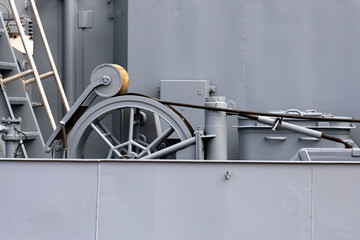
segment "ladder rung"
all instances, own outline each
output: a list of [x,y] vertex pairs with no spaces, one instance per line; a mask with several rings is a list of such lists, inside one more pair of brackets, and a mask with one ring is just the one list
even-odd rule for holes
[[[39,76],[41,80],[49,77],[54,75],[54,72],[53,71],[49,71],[49,72],[39,75]],[[29,79],[24,81],[24,85],[26,86],[35,82],[36,82],[35,78],[31,78]]]
[[0,69],[3,70],[11,70],[15,69],[16,65],[15,63],[0,61]]
[[27,70],[23,72],[21,72],[12,76],[8,77],[4,79],[2,79],[2,82],[5,84],[9,82],[14,81],[21,78],[29,75],[33,73],[34,72],[30,69],[28,70]]
[[11,105],[24,105],[26,103],[27,99],[26,97],[8,97],[9,101]]

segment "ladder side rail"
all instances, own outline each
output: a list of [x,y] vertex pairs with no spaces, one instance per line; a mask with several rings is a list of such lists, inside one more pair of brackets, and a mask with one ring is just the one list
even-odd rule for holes
[[64,104],[65,110],[68,112],[70,108],[69,105],[67,98],[60,79],[54,60],[47,40],[43,27],[37,8],[34,0],[30,0],[30,2],[34,15],[36,22],[38,26],[41,37],[46,51],[49,62],[54,73],[54,77]]
[[26,41],[25,40],[25,35],[24,30],[20,21],[20,19],[14,0],[9,0],[10,5],[12,9],[17,27],[18,27],[20,36],[26,53],[31,67],[33,71],[33,74],[37,84],[43,103],[52,128],[54,131],[56,128],[56,126],[53,115],[44,90],[40,77],[33,58],[30,51]]

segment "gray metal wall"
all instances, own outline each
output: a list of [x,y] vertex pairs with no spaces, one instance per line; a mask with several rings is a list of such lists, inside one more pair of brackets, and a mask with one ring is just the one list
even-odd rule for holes
[[[91,71],[96,65],[106,62],[115,62],[127,66],[130,76],[130,84],[129,91],[159,97],[160,80],[208,80],[217,87],[216,95],[223,95],[236,102],[239,109],[262,111],[295,108],[303,110],[312,109],[337,115],[360,117],[356,105],[359,70],[360,50],[358,43],[360,39],[359,18],[360,5],[358,1],[318,0],[290,1],[278,0],[231,0],[226,2],[215,0],[171,0],[167,1],[153,0],[136,0],[96,1],[86,0],[76,2],[74,11],[76,22],[78,12],[84,10],[93,10],[93,28],[80,29],[75,22],[76,64],[74,79],[64,79],[65,85],[76,90],[74,100],[88,84]],[[61,68],[64,63],[62,35],[66,29],[61,29],[64,1],[37,1],[41,15],[50,39],[50,44]],[[231,117],[229,123],[229,148],[229,159],[237,159],[237,137],[236,130],[230,127],[237,124],[236,117]],[[50,100],[59,118],[62,114],[62,110],[57,97]],[[47,62],[39,58],[41,51],[38,47],[35,56],[43,67],[42,72],[47,71]],[[50,96],[58,96],[51,84],[46,83]],[[351,136],[360,144],[359,129]],[[46,123],[46,117],[40,117],[40,122]],[[186,97],[186,92],[178,94]]]
[[[261,111],[297,108],[302,110],[311,109],[333,114],[360,117],[356,104],[358,99],[360,50],[359,44],[360,40],[360,5],[359,1],[319,0],[306,0],[302,1],[292,0],[231,0],[227,1],[211,0],[171,0],[167,1],[153,0],[129,0],[128,61],[128,68],[131,78],[130,91],[159,96],[158,89],[161,79],[208,80],[217,87],[216,95],[223,95],[230,99],[235,100],[239,109]],[[236,129],[229,129],[229,143],[235,143],[229,146],[229,159],[236,159]],[[233,117],[229,122],[230,128],[237,123]],[[186,92],[178,94],[186,98]],[[360,137],[354,136],[359,144]]]
[[[339,240],[358,240],[360,236],[359,208],[360,194],[359,188],[360,178],[359,162],[347,163],[293,163],[209,162],[163,162],[143,161],[139,162],[63,161],[0,161],[0,191],[2,195],[0,199],[0,230],[2,239],[35,239],[39,240],[56,239],[157,239],[256,239]],[[225,171],[231,171],[231,178],[227,181],[224,176]]]

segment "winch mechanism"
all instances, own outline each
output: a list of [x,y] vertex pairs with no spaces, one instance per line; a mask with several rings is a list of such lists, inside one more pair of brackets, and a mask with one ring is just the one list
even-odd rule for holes
[[[178,151],[195,143],[194,132],[184,117],[171,107],[164,105],[149,97],[129,94],[120,95],[126,91],[129,80],[128,75],[122,67],[112,64],[103,64],[95,68],[91,76],[91,83],[61,122],[48,141],[48,149],[58,149],[59,141],[53,141],[58,139],[64,146],[65,156],[69,158],[135,158],[165,158],[174,154]],[[97,96],[107,98],[92,106]],[[181,158],[195,158],[194,154],[183,154]],[[94,143],[97,147],[95,152],[92,147]]]

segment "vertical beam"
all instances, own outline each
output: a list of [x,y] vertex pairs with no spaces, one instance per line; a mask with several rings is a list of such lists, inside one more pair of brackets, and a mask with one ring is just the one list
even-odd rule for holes
[[76,41],[76,31],[77,1],[75,0],[64,0],[64,86],[71,106],[76,100]]

